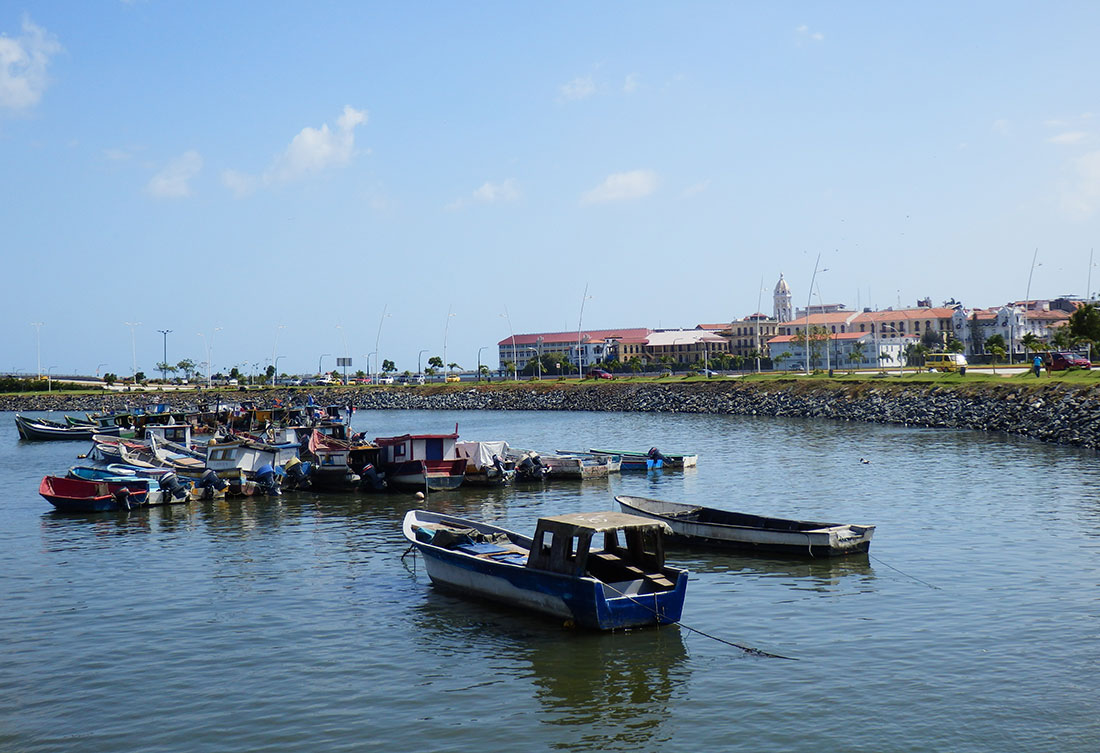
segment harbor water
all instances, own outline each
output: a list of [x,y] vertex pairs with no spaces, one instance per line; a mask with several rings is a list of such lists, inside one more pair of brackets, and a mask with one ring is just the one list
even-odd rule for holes
[[[58,515],[36,491],[43,474],[64,472],[89,447],[83,442],[28,443],[18,440],[11,412],[0,416],[0,751],[74,753],[276,751],[663,751],[1088,752],[1100,751],[1100,468],[1095,453],[1000,435],[808,420],[673,414],[391,411],[355,413],[354,428],[370,436],[446,432],[546,451],[603,447],[698,452],[697,469],[626,474],[606,480],[432,494],[425,503],[408,494],[289,494],[95,515]],[[673,549],[669,561],[692,572],[681,626],[601,634],[570,630],[551,619],[435,591],[400,532],[404,512],[422,506],[530,533],[540,515],[612,509],[614,494],[647,496],[775,516],[877,526],[869,555],[827,560],[764,558]],[[744,651],[732,643],[791,658],[783,660]]]

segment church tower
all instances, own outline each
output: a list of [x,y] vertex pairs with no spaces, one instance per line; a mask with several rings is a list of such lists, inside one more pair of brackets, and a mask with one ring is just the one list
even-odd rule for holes
[[781,273],[780,278],[775,287],[773,298],[774,305],[773,312],[773,316],[777,322],[787,322],[793,320],[792,298],[789,286]]

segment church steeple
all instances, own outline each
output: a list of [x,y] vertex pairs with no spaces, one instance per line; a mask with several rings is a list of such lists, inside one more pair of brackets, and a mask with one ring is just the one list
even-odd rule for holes
[[773,316],[777,322],[787,322],[793,320],[792,298],[790,288],[781,273],[779,280],[775,286],[773,298]]

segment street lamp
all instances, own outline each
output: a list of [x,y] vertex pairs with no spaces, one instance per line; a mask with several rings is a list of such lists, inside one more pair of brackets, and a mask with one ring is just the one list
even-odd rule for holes
[[[819,272],[820,252],[815,262],[814,270],[809,288],[807,300],[804,348],[805,346],[805,374],[808,376],[810,372],[809,364],[810,344],[810,320],[812,297],[816,276]],[[829,270],[826,268],[820,270],[823,273]]]
[[422,376],[423,374],[421,366],[421,357],[424,352],[429,352],[427,348],[419,351],[418,356],[418,370],[417,372],[418,376]]
[[166,345],[167,335],[173,331],[171,330],[158,330],[163,336],[163,347],[162,374],[162,382],[166,381],[167,362],[166,353]]
[[108,365],[107,363],[101,363],[97,365],[96,374],[97,379],[100,375],[100,371],[101,367]]
[[321,366],[323,358],[332,355],[330,354],[321,354],[319,357],[317,373],[319,378],[321,375]]
[[1038,248],[1036,248],[1033,255],[1033,259],[1029,273],[1027,289],[1025,296],[1023,322],[1023,333],[1021,337],[1025,336],[1027,333],[1027,313],[1030,301],[1030,288],[1033,274],[1036,266],[1041,266],[1041,264],[1036,264]]
[[40,345],[40,327],[43,326],[43,322],[31,322],[29,325],[35,327],[36,333],[36,343],[37,365],[37,373],[39,380],[41,377],[41,368]]
[[583,315],[584,306],[586,301],[592,297],[587,295],[588,284],[586,283],[581,303],[578,321],[577,344],[577,355],[578,379],[582,379],[582,362],[581,339],[581,335]]
[[273,385],[278,385],[278,377],[279,373],[278,368],[278,361],[285,355],[279,355],[275,357],[274,364],[274,371],[272,379]]
[[444,367],[446,368],[448,363],[447,358],[447,344],[449,328],[449,322],[450,318],[454,317],[456,313],[452,313],[450,306],[449,307],[445,327],[445,332],[443,344],[443,357]]
[[[272,352],[272,362],[274,366],[277,359],[277,345],[281,328],[282,330],[287,325],[280,325],[275,325],[275,333]],[[278,374],[277,365],[273,377],[273,382],[277,381]]]
[[536,338],[536,359],[537,379],[541,382],[541,348],[543,340],[542,335]]
[[513,366],[513,381],[517,380],[518,376],[516,370],[516,362],[517,358],[515,337],[507,307],[505,305],[505,313],[500,315],[507,320],[511,337],[511,350]]
[[[372,355],[377,355],[377,350],[367,354],[366,357],[366,362],[368,374],[371,374],[370,367],[370,359]],[[376,370],[377,368],[377,362],[376,364]],[[377,379],[374,380],[377,382]]]
[[477,359],[477,381],[480,382],[481,368],[481,352],[488,346],[482,346],[478,348]]
[[[384,305],[383,312],[380,318],[379,324],[376,336],[375,351],[376,356],[379,351],[379,344],[382,327],[385,319],[392,315],[386,312],[387,305]],[[369,360],[368,363],[368,375],[369,373]]]
[[126,326],[130,327],[131,331],[132,351],[132,376],[136,376],[137,371],[136,360],[136,343],[134,331],[137,326],[141,326],[141,322],[131,323],[133,322],[123,322]]
[[48,392],[51,392],[52,390],[51,372],[57,366],[50,366],[47,371]]

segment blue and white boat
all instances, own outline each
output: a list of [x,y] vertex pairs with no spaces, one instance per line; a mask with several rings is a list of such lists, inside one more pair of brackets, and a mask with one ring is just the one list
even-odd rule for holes
[[540,518],[533,539],[492,525],[423,510],[411,510],[404,516],[403,533],[424,557],[428,575],[435,586],[539,612],[585,628],[607,630],[676,623],[681,617],[688,577],[687,571],[664,565],[663,535],[669,530],[667,524],[642,517],[613,512],[580,513]]

